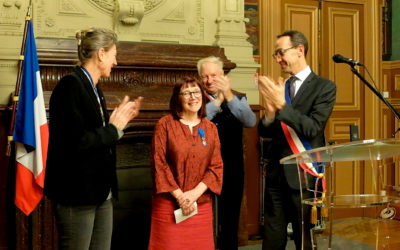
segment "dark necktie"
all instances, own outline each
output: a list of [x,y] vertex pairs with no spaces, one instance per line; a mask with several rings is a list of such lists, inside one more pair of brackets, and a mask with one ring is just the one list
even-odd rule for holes
[[297,79],[297,77],[296,76],[292,76],[287,80],[290,82],[289,95],[291,100],[293,100],[295,95],[296,84],[295,83]]

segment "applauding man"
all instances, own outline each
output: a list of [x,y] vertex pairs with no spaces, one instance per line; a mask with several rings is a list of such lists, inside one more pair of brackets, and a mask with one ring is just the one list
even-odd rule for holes
[[211,56],[198,61],[197,65],[198,71],[204,85],[209,101],[206,106],[207,114],[207,118],[217,125],[221,146],[221,152],[224,165],[222,191],[218,198],[218,214],[219,238],[217,243],[220,250],[227,249],[237,249],[238,245],[238,226],[244,183],[244,165],[242,135],[243,135],[243,127],[251,127],[256,125],[256,118],[244,96],[235,95],[232,91],[230,79],[224,75],[223,66],[223,62],[217,57]]
[[[297,151],[294,147],[300,143],[308,144],[313,148],[325,146],[324,128],[333,108],[336,97],[336,87],[334,83],[313,73],[307,64],[306,59],[308,44],[306,37],[298,31],[287,31],[277,36],[275,47],[275,52],[273,56],[276,62],[280,64],[282,71],[291,75],[285,83],[281,77],[277,82],[270,78],[263,76],[259,76],[259,88],[265,108],[265,115],[259,124],[259,134],[263,137],[272,138],[272,144],[269,151],[264,153],[270,159],[267,169],[265,197],[265,216],[263,249],[285,249],[287,238],[287,227],[288,221],[292,223],[295,244],[297,249],[311,249],[310,233],[309,229],[310,225],[309,221],[304,221],[304,248],[302,248],[302,214],[299,178],[296,165],[280,165],[279,160]],[[303,198],[307,198],[305,192]],[[288,143],[293,141],[297,143]]]

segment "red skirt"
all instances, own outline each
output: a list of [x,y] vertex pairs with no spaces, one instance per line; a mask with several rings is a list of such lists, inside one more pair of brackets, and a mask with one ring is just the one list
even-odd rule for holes
[[214,250],[213,227],[212,201],[198,204],[198,214],[191,217],[177,224],[175,222],[174,211],[176,209],[176,203],[163,197],[157,196],[153,198],[152,205],[152,214],[150,239],[148,249],[151,250],[200,250]]

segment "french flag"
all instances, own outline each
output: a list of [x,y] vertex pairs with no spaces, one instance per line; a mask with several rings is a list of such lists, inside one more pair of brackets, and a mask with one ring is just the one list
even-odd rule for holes
[[43,197],[43,192],[49,133],[44,102],[42,86],[41,82],[32,21],[29,19],[22,75],[18,106],[13,137],[16,147],[16,173],[15,196],[15,204],[24,214],[28,215],[32,212]]

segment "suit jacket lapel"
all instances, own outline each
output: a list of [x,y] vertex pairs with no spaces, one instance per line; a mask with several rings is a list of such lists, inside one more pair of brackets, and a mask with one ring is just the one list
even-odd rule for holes
[[292,105],[294,105],[299,102],[303,93],[309,88],[313,80],[315,75],[312,71],[304,81],[300,87],[293,100],[292,101]]
[[94,109],[97,115],[101,122],[102,124],[101,112],[100,114],[99,104],[90,81],[83,71],[78,66],[76,69],[77,75],[81,78],[82,82],[83,85],[88,94]]
[[104,95],[101,89],[99,88],[97,88],[99,97],[100,99],[101,106],[103,111],[104,117],[106,124],[108,123],[109,117],[107,110],[106,102],[104,96]]

